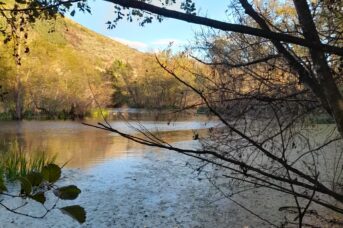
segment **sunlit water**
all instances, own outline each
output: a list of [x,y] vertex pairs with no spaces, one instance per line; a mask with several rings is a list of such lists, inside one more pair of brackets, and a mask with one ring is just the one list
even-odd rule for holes
[[[209,183],[201,180],[193,170],[185,166],[188,158],[178,155],[174,152],[160,150],[138,144],[113,133],[86,126],[76,121],[5,121],[0,123],[0,144],[2,149],[8,148],[11,144],[16,143],[24,153],[33,154],[44,152],[51,156],[57,154],[57,164],[63,164],[67,162],[64,182],[68,184],[75,184],[83,191],[75,203],[82,205],[87,210],[87,218],[86,227],[92,227],[96,225],[100,227],[173,227],[181,225],[189,227],[197,226],[206,227],[221,226],[226,228],[232,214],[239,212],[228,204],[222,201],[224,205],[216,200],[218,196],[209,197],[213,189]],[[208,128],[218,126],[218,121],[212,120],[205,116],[193,115],[180,116],[170,115],[157,115],[145,112],[138,113],[134,110],[129,110],[120,115],[116,113],[109,122],[113,128],[131,134],[137,134],[136,128],[148,130],[156,134],[164,140],[182,147],[190,147],[194,148],[199,145],[193,138],[194,134],[206,134]],[[13,227],[48,227],[52,226],[73,227],[77,225],[72,219],[61,219],[63,215],[57,211],[53,211],[51,215],[42,220],[34,220],[9,213],[0,209],[0,226]],[[32,213],[40,213],[38,209],[31,206],[23,209]],[[85,120],[85,122],[96,124],[99,120]],[[241,216],[237,216],[236,222],[242,222]],[[11,206],[11,198],[7,203]],[[255,219],[249,219],[251,223]]]
[[[10,144],[17,143],[21,150],[28,154],[45,153],[50,156],[57,155],[57,162],[61,164],[67,163],[66,167],[79,168],[86,168],[105,161],[125,156],[141,156],[144,152],[152,150],[150,148],[131,141],[113,133],[83,125],[82,122],[72,121],[4,121],[0,123],[0,148],[5,149]],[[195,115],[188,115],[180,117],[170,117],[171,115],[160,114],[160,115],[143,112],[136,112],[136,110],[119,110],[121,113],[113,112],[113,118],[109,122],[113,128],[131,134],[137,134],[137,129],[143,129],[157,134],[166,141],[172,143],[180,141],[185,141],[192,140],[193,135],[197,132],[204,132],[204,129],[215,126],[217,124],[214,120],[209,122],[207,117]],[[97,124],[97,122],[105,122],[102,120],[90,120],[83,120],[87,123]]]
[[[82,189],[82,193],[77,202],[86,208],[87,214],[87,227],[92,227],[96,225],[102,227],[183,227],[242,227],[246,225],[254,227],[268,227],[269,225],[244,210],[229,200],[225,199],[215,188],[186,165],[188,159],[170,151],[163,151],[135,143],[114,133],[86,126],[76,121],[5,121],[0,123],[0,149],[5,150],[12,144],[17,144],[22,151],[29,154],[44,153],[52,156],[57,155],[57,163],[61,165],[66,163],[66,181],[70,184],[76,184]],[[111,113],[109,122],[112,127],[126,133],[137,134],[137,128],[151,131],[169,143],[194,148],[199,145],[193,138],[195,134],[206,134],[209,128],[220,126],[218,121],[202,115],[182,115],[154,114],[144,111],[122,109]],[[278,205],[289,205],[287,198],[282,198],[277,194],[259,194],[255,191],[249,197],[244,195],[234,198],[265,217],[271,218],[275,222],[279,221]],[[0,216],[0,220],[8,227],[20,227],[24,226],[41,227],[51,226],[57,224],[61,227],[73,227],[77,224],[70,220],[59,220],[61,214],[57,214],[40,221],[24,218],[11,214]],[[83,122],[95,124],[104,120],[89,120]]]

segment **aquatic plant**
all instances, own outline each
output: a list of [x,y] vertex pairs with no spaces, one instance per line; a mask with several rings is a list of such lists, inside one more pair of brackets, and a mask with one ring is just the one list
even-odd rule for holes
[[30,155],[24,151],[19,145],[17,141],[12,142],[9,147],[6,151],[0,151],[0,172],[5,176],[7,180],[13,180],[21,176],[25,176],[31,172],[41,172],[44,166],[48,164],[54,163],[56,159],[56,155],[50,156],[44,151],[36,151],[35,155]]
[[[61,179],[62,169],[61,167],[53,163],[56,159],[56,156],[49,156],[43,151],[38,151],[35,155],[31,156],[20,147],[17,141],[15,141],[4,151],[0,151],[0,194],[1,198],[0,202],[0,206],[13,213],[33,218],[44,218],[50,212],[55,209],[59,209],[63,213],[69,215],[80,223],[84,223],[86,219],[86,213],[83,207],[79,205],[75,205],[58,208],[57,203],[61,200],[73,200],[77,198],[82,191],[75,185],[69,185],[60,187],[56,183]],[[33,201],[40,203],[45,211],[43,214],[37,215],[30,213],[24,213],[18,210],[19,209],[31,205],[29,204]],[[21,206],[13,208],[6,203],[6,198],[10,199],[17,198],[22,198],[23,202]],[[45,206],[47,192],[52,192],[56,198],[53,205]],[[14,189],[7,188],[10,182],[18,181],[20,184],[20,190],[19,192]]]

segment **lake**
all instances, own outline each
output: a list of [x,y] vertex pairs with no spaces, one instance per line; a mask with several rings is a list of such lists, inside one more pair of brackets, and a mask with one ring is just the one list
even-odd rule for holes
[[[288,205],[290,199],[274,192],[266,192],[262,189],[257,189],[249,193],[233,197],[234,201],[226,199],[207,179],[206,175],[194,171],[198,161],[175,152],[148,147],[132,142],[113,133],[86,126],[76,121],[9,121],[0,123],[0,144],[2,148],[8,147],[10,143],[17,143],[24,152],[33,154],[42,152],[52,155],[57,155],[57,163],[61,165],[66,163],[61,184],[76,184],[82,191],[80,197],[71,204],[79,204],[85,207],[87,214],[87,220],[83,227],[243,227],[269,227],[268,223],[264,222],[242,208],[239,203],[276,223],[283,217],[278,210],[279,205]],[[165,141],[183,148],[198,148],[202,145],[197,141],[192,139],[195,133],[205,135],[209,128],[221,126],[218,121],[203,115],[172,115],[164,113],[157,115],[149,112],[132,109],[118,109],[111,112],[109,121],[112,127],[127,133],[136,134],[135,128],[143,127],[155,133]],[[38,220],[12,214],[0,208],[0,227],[75,227],[79,224],[57,210],[53,211],[44,219]],[[44,212],[33,202],[30,207],[22,208],[23,212],[38,214]],[[14,206],[20,202],[9,198],[8,203]],[[85,120],[85,122],[96,124],[99,120]],[[70,205],[71,203],[61,201],[59,205]]]
[[[189,226],[212,227],[213,225],[225,227],[230,220],[231,214],[235,210],[233,206],[228,210],[215,200],[218,196],[209,197],[214,189],[208,182],[195,174],[192,169],[185,165],[189,158],[170,151],[166,151],[141,145],[112,133],[86,126],[80,122],[72,121],[5,121],[0,123],[0,144],[2,148],[6,148],[12,143],[17,143],[24,152],[34,154],[44,152],[51,156],[57,155],[57,164],[66,164],[63,183],[70,184],[75,184],[83,191],[76,202],[85,207],[87,214],[87,222],[82,226],[89,227],[145,227],[162,227]],[[165,140],[171,143],[176,143],[182,147],[195,147],[199,146],[197,141],[192,140],[194,133],[205,134],[208,128],[217,126],[218,122],[202,115],[184,115],[178,116],[166,114],[156,115],[148,112],[132,109],[115,110],[111,115],[110,122],[112,127],[127,133],[135,133],[134,127],[144,126],[144,128],[156,133]],[[42,220],[33,219],[15,215],[1,209],[1,227],[56,227],[76,227],[77,223],[56,210]],[[37,205],[22,210],[38,214],[43,213]],[[86,120],[85,122],[97,124],[97,120]]]

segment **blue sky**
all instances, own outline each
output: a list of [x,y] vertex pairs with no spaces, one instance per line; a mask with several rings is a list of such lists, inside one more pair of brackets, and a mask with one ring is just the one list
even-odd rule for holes
[[[75,15],[72,19],[86,27],[94,31],[117,40],[142,51],[151,51],[166,48],[171,41],[173,41],[173,47],[178,48],[194,38],[194,32],[200,29],[200,26],[195,25],[173,19],[166,19],[161,23],[156,21],[143,27],[139,26],[137,22],[128,22],[125,20],[121,21],[116,28],[112,30],[108,30],[105,24],[108,21],[114,18],[113,9],[113,4],[101,0],[89,1],[89,5],[91,6],[92,13],[91,15],[78,12]],[[212,18],[219,19],[225,19],[226,17],[225,12],[227,1],[221,0],[195,0],[199,16],[200,15],[205,15]]]

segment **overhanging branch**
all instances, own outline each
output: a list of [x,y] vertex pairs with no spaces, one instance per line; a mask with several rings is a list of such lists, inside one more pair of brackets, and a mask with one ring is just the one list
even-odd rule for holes
[[[195,15],[168,9],[140,1],[134,0],[103,0],[126,8],[130,8],[137,9],[145,11],[165,17],[180,20],[191,23],[205,26],[217,29],[224,31],[241,33],[264,38],[277,41],[303,46],[309,48],[315,48],[320,49],[325,52],[338,55],[343,57],[343,48],[325,44],[317,44],[310,42],[305,39],[278,32],[268,31],[243,25],[230,23]],[[82,2],[82,0],[71,0],[67,1],[62,1],[56,4],[48,6],[45,6],[40,9],[35,8],[15,9],[0,9],[3,11],[20,11],[41,10],[45,10],[59,6],[68,3],[73,3]]]
[[163,16],[168,18],[172,18],[195,24],[202,25],[217,29],[224,31],[236,32],[265,38],[271,40],[272,40],[294,44],[310,48],[317,48],[321,49],[325,52],[338,55],[343,56],[343,48],[333,46],[325,44],[315,44],[306,40],[302,38],[292,36],[287,34],[279,33],[271,31],[267,31],[263,29],[253,28],[248,26],[230,23],[216,20],[208,18],[185,13],[173,10],[168,9],[150,4],[143,2],[135,0],[103,0],[105,1],[119,5],[126,8],[132,8],[146,11]]

